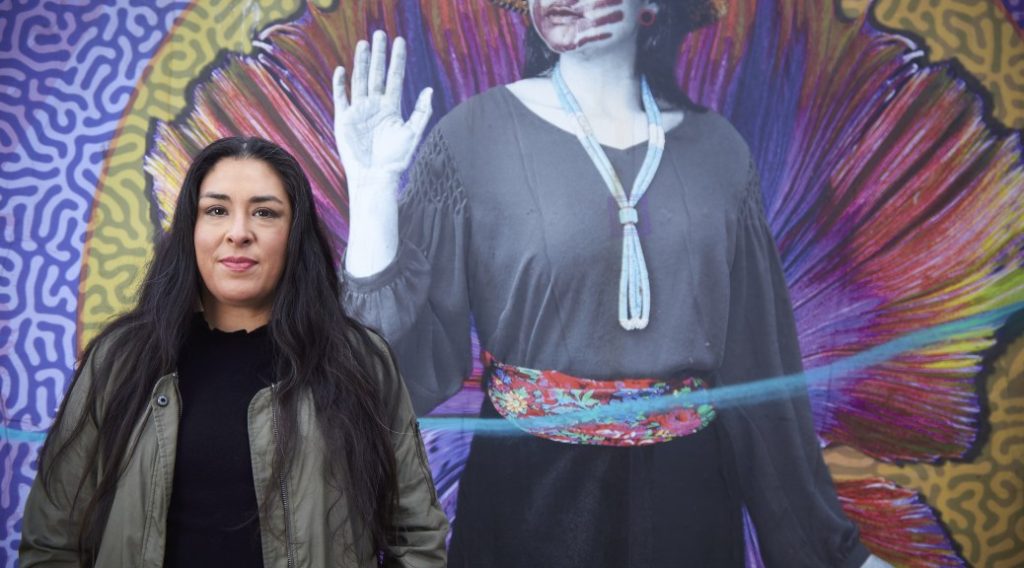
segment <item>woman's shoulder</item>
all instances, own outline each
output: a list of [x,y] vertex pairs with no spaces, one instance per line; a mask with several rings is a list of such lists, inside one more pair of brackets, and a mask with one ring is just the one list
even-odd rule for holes
[[127,340],[131,335],[127,325],[122,320],[116,320],[87,344],[81,356],[80,365],[89,365],[95,368],[101,365],[105,365],[110,362],[114,362],[124,357],[125,353]]
[[357,352],[357,357],[363,360],[366,369],[373,375],[385,380],[391,373],[391,368],[394,364],[394,357],[390,345],[382,334],[370,327],[365,326],[355,320],[351,320],[346,337],[352,349]]
[[504,86],[496,86],[462,101],[443,116],[427,137],[419,152],[420,159],[427,159],[433,166],[434,174],[449,177],[456,176],[463,180],[503,159],[511,148],[518,148],[516,126],[522,122],[515,105],[514,96],[510,94]]
[[524,78],[502,86],[505,90],[522,101],[549,106],[555,106],[559,105],[556,93],[549,78],[543,77]]
[[[749,160],[750,152],[749,146],[743,136],[727,118],[715,110],[708,108],[685,110],[683,122],[677,129],[678,138],[686,140],[699,142],[700,148],[709,155],[734,159],[738,163],[746,165]],[[670,139],[674,133],[670,131],[669,135]]]
[[383,335],[373,329],[368,327],[363,327],[369,340],[367,347],[388,358],[390,358],[390,344],[384,339]]
[[495,128],[503,123],[507,125],[511,114],[515,113],[515,108],[510,100],[513,96],[505,85],[498,85],[471,96],[455,105],[438,121],[438,127],[446,138],[458,138],[470,133],[480,135],[495,132]]
[[393,411],[401,396],[404,386],[397,364],[397,360],[391,346],[381,334],[369,327],[362,327],[362,333],[355,333],[363,338],[362,344],[365,369],[376,382],[385,405]]
[[753,162],[750,148],[742,135],[725,116],[711,109],[703,110],[687,110],[682,124],[666,134],[665,157],[676,163],[684,174],[699,182],[690,185],[691,190],[700,194],[704,199],[719,203],[728,210],[740,212],[748,196]]

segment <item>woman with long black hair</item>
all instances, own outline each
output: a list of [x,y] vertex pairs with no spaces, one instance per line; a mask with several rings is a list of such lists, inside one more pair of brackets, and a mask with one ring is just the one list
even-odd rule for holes
[[447,523],[439,508],[410,402],[386,343],[349,317],[343,309],[331,243],[317,216],[310,184],[295,159],[276,144],[256,138],[226,138],[210,144],[195,157],[182,185],[170,231],[160,239],[134,308],[108,325],[88,346],[39,458],[39,472],[26,505],[20,554],[21,567],[60,565],[105,566],[444,566]]

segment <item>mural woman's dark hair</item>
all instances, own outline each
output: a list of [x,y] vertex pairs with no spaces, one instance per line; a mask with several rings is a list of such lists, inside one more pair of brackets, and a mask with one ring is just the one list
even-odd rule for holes
[[[655,97],[678,108],[699,112],[707,109],[692,101],[679,87],[675,73],[675,67],[682,43],[688,33],[708,23],[709,2],[705,0],[671,0],[658,3],[658,13],[653,25],[639,27],[636,74],[646,76]],[[547,76],[558,60],[558,54],[549,49],[534,27],[530,24],[527,28],[525,46],[526,56],[523,77]]]
[[[382,550],[397,498],[396,466],[378,378],[371,375],[372,369],[388,369],[387,353],[376,347],[368,332],[345,314],[341,302],[341,285],[335,273],[334,248],[317,214],[310,183],[296,160],[282,148],[263,139],[235,137],[218,140],[198,153],[185,176],[169,231],[159,240],[133,309],[111,322],[86,348],[71,388],[75,389],[86,365],[91,365],[91,381],[84,396],[85,411],[70,425],[66,402],[58,414],[50,435],[40,455],[39,467],[47,493],[52,491],[50,474],[63,453],[86,428],[98,428],[96,445],[86,449],[91,460],[88,471],[102,466],[91,496],[79,490],[84,521],[78,544],[83,565],[90,565],[101,539],[132,429],[145,410],[157,379],[176,370],[178,354],[200,301],[200,282],[193,241],[200,184],[213,167],[222,159],[253,159],[265,162],[279,175],[294,211],[286,251],[286,262],[275,296],[268,332],[275,347],[276,399],[280,412],[278,443],[273,468],[274,478],[285,473],[298,444],[297,409],[301,391],[310,393],[324,441],[328,472],[337,487],[347,490],[345,500],[364,527],[369,527],[377,550]],[[98,345],[104,356],[94,358]]]

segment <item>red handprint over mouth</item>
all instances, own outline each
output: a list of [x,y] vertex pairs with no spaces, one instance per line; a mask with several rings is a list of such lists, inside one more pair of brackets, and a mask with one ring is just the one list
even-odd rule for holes
[[624,21],[626,17],[623,7],[624,0],[556,0],[552,2],[544,0],[532,0],[531,13],[536,29],[550,49],[558,53],[573,51],[587,44],[610,39],[616,34],[613,25]]

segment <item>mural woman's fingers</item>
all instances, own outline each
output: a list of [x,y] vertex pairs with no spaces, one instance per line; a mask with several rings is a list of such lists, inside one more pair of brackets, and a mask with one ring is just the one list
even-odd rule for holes
[[387,50],[386,39],[386,34],[381,30],[376,30],[372,37],[372,46],[370,50],[368,90],[368,95],[382,95],[384,92],[384,83],[386,71],[386,54]]
[[412,150],[417,146],[423,135],[426,126],[432,114],[432,96],[433,92],[432,88],[424,88],[418,97],[414,110],[407,123],[414,135],[414,142]]
[[349,102],[346,93],[346,73],[344,67],[338,65],[334,71],[332,80],[333,90],[334,108],[335,124],[337,129],[338,120],[340,116],[349,106]]
[[402,96],[404,76],[407,55],[404,39],[400,37],[396,37],[393,43],[390,63],[388,67],[388,72],[384,95],[385,104],[396,111],[400,112]]
[[352,72],[351,101],[353,104],[367,96],[367,80],[369,61],[369,44],[364,40],[360,40],[357,44],[355,52]]

